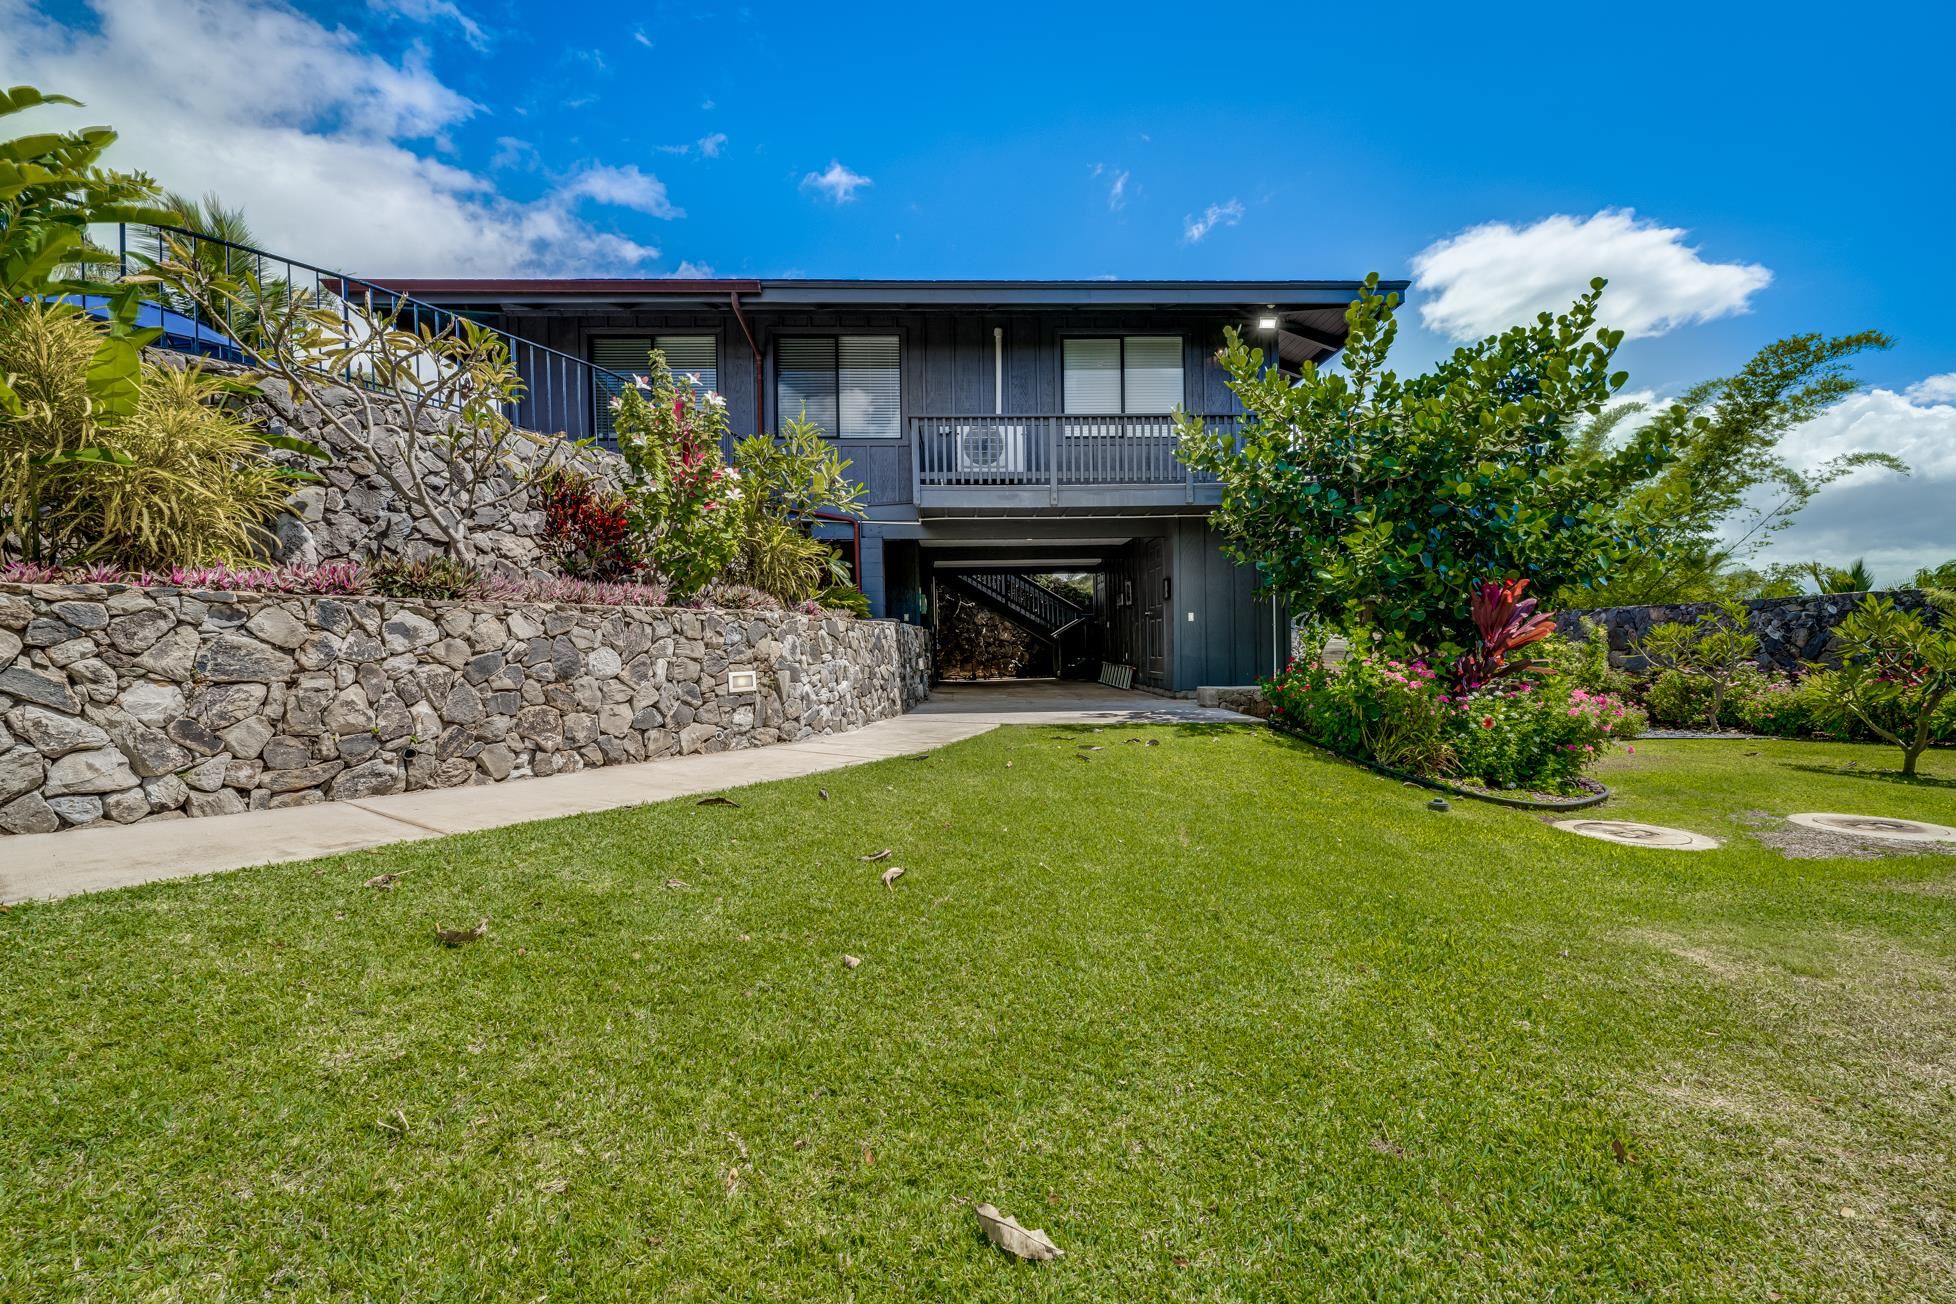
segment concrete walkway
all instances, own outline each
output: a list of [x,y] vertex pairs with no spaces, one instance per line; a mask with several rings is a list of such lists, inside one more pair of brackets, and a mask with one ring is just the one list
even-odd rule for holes
[[762,748],[661,760],[501,784],[425,790],[360,800],[201,819],[103,825],[60,833],[0,838],[0,903],[42,899],[325,855],[689,796],[923,752],[987,732],[1001,724],[1243,721],[1230,712],[1089,685],[1014,680],[1008,685],[947,686],[914,713],[852,731]]

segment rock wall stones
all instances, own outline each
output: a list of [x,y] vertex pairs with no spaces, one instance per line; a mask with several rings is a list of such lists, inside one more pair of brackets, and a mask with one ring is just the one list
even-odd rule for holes
[[[102,585],[0,586],[0,832],[26,835],[94,824],[205,816],[553,774],[667,756],[751,747],[850,729],[904,712],[928,693],[929,654],[924,631],[903,624],[770,612],[400,602],[375,598],[303,597]],[[756,691],[730,692],[729,670],[755,670]]]
[[[1757,663],[1765,670],[1788,673],[1802,671],[1809,662],[1826,663],[1835,659],[1832,630],[1867,594],[1800,595],[1798,597],[1747,601],[1752,631],[1761,640]],[[1582,637],[1581,621],[1594,621],[1607,636],[1613,665],[1634,671],[1647,668],[1646,661],[1633,650],[1654,625],[1674,621],[1691,622],[1714,607],[1711,603],[1621,607],[1557,613],[1557,632],[1570,637]],[[1929,610],[1924,594],[1911,589],[1882,594],[1904,610]]]
[[[257,397],[246,404],[246,413],[269,432],[295,436],[325,448],[334,458],[328,465],[282,453],[278,458],[316,471],[323,481],[295,493],[290,512],[275,521],[276,561],[310,565],[380,554],[417,559],[443,552],[443,535],[416,505],[401,496],[366,452],[350,445],[324,409],[350,411],[356,399],[351,390],[330,387],[320,395],[324,408],[309,402],[294,404],[282,380],[261,377]],[[562,448],[549,437],[526,433],[507,447],[509,469],[500,474],[493,498],[511,490],[508,499],[476,509],[468,526],[478,565],[518,574],[545,574],[539,541],[545,520],[532,491],[520,485],[528,471]],[[375,444],[399,452],[408,411],[397,402],[375,406],[382,423]],[[576,455],[587,468],[607,475],[623,469],[616,453],[587,448]],[[241,375],[246,369],[199,359],[206,369]],[[439,487],[442,471],[431,463],[425,469]],[[157,358],[183,361],[177,354],[157,353]]]

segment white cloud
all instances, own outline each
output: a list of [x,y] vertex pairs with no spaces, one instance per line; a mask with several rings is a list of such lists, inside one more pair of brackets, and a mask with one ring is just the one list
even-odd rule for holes
[[1843,566],[1856,558],[1867,558],[1882,583],[1901,583],[1916,569],[1956,558],[1956,518],[1948,509],[1956,500],[1956,372],[1929,377],[1898,392],[1880,387],[1851,396],[1785,435],[1779,447],[1791,462],[1808,470],[1842,455],[1863,450],[1892,453],[1911,467],[1907,479],[1881,469],[1863,469],[1823,491],[1775,541],[1762,560],[1780,562],[1819,559]]
[[1184,240],[1191,243],[1199,242],[1219,225],[1233,226],[1239,223],[1244,214],[1244,209],[1239,200],[1232,198],[1224,203],[1209,205],[1201,217],[1185,216]]
[[727,134],[723,132],[715,132],[703,137],[698,140],[697,145],[702,156],[709,158],[720,157],[728,138]]
[[615,166],[593,165],[577,172],[559,187],[556,195],[565,200],[589,199],[598,203],[627,208],[661,218],[677,218],[684,213],[670,203],[665,185],[654,175],[641,172],[636,165]]
[[633,34],[634,41],[649,49],[654,48],[654,43],[642,29],[636,29]]
[[[189,0],[169,6],[96,2],[92,23],[71,28],[54,22],[25,0],[0,0],[0,63],[10,78],[86,100],[84,110],[36,110],[37,127],[107,122],[123,133],[107,158],[112,166],[146,170],[171,188],[191,193],[211,191],[244,208],[261,240],[273,251],[370,275],[474,275],[612,270],[634,267],[658,256],[650,245],[595,227],[578,213],[580,200],[607,202],[661,215],[675,212],[656,179],[628,169],[590,167],[529,203],[504,199],[484,176],[421,152],[480,108],[444,84],[414,54],[396,63],[370,52],[346,29],[328,28],[276,0]],[[439,6],[406,8],[444,17]]]
[[1422,320],[1428,328],[1457,340],[1471,340],[1500,332],[1539,313],[1566,308],[1598,275],[1610,280],[1600,311],[1603,322],[1633,338],[1662,335],[1680,326],[1747,311],[1751,297],[1771,283],[1771,271],[1756,264],[1707,262],[1683,239],[1689,232],[1638,219],[1630,209],[1606,209],[1586,218],[1555,214],[1522,228],[1498,221],[1473,227],[1428,246],[1411,260]]
[[499,136],[496,141],[497,151],[492,157],[490,165],[492,169],[499,170],[519,167],[533,170],[539,163],[538,152],[530,142],[514,136]]
[[451,0],[369,0],[369,7],[375,11],[392,13],[414,21],[429,23],[444,19],[451,21],[456,25],[469,45],[479,51],[487,50],[490,38],[483,28]]
[[1110,211],[1118,211],[1124,207],[1126,200],[1126,189],[1130,174],[1128,171],[1120,171],[1115,176],[1109,188],[1108,199],[1108,204]]
[[857,190],[875,184],[869,177],[857,173],[833,159],[828,168],[820,172],[808,172],[799,184],[801,189],[819,192],[837,204],[850,202],[855,199]]
[[686,260],[682,260],[678,267],[667,275],[672,278],[689,279],[704,279],[713,277],[714,270],[710,264]]

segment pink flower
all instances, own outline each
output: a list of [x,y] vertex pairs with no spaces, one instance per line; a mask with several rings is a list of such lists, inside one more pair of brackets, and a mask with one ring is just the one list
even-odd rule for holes
[[1626,747],[1626,751],[1631,754],[1634,754],[1635,750],[1634,745],[1629,745]]

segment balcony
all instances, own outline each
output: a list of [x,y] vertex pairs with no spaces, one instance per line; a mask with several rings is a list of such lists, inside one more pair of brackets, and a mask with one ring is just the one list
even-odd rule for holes
[[[1212,478],[1197,474],[1177,460],[1174,421],[1169,415],[1069,414],[915,415],[908,420],[914,453],[916,501],[920,508],[1165,507],[1216,504],[1220,491]],[[1199,414],[1210,428],[1235,430],[1244,418],[1239,414]]]

